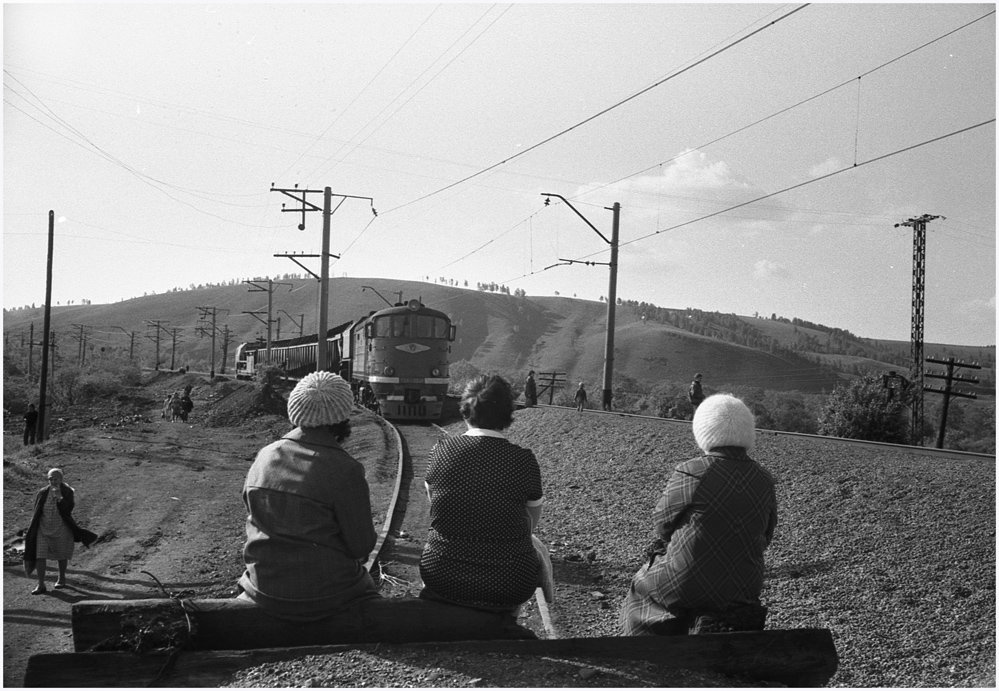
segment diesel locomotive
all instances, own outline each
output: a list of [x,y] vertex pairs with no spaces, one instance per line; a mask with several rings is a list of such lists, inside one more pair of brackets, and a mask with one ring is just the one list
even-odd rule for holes
[[[409,420],[431,420],[440,418],[448,389],[450,345],[455,339],[455,327],[445,313],[425,307],[419,300],[410,300],[329,329],[326,336],[327,340],[325,370],[337,373],[350,381],[356,392],[365,386],[372,391],[383,416],[390,419]],[[317,336],[313,335],[271,342],[269,364],[280,367],[288,377],[299,378],[316,369]],[[243,343],[237,347],[235,358],[236,377],[242,379],[252,379],[260,367],[268,364],[267,345],[259,343]]]

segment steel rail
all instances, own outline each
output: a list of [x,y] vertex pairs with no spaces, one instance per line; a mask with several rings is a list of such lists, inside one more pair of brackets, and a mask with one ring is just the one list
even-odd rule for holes
[[[378,563],[381,551],[393,520],[401,489],[402,483],[404,460],[404,454],[401,434],[396,426],[382,418],[382,423],[393,431],[398,452],[397,461],[397,471],[395,487],[388,511],[381,531],[375,546],[370,555],[364,567],[371,573]],[[545,631],[548,639],[557,639],[561,637],[551,610],[553,605],[546,601],[540,587],[535,590],[535,598]],[[446,435],[447,431],[433,422],[429,423],[442,435]]]

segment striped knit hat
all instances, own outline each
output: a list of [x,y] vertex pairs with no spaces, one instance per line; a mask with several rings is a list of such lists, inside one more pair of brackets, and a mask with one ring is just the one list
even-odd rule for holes
[[319,427],[336,424],[349,418],[353,405],[353,395],[349,384],[341,376],[325,371],[320,371],[309,374],[298,382],[288,398],[288,416],[291,423],[299,427]]
[[696,409],[692,424],[693,432],[698,445],[705,453],[716,447],[727,446],[743,447],[748,451],[753,451],[755,439],[755,418],[749,408],[739,399],[729,394],[716,394],[706,398]]

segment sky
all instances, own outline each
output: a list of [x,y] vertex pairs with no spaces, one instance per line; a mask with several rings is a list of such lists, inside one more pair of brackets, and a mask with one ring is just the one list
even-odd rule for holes
[[[287,254],[320,254],[323,214],[294,212],[301,204],[273,188],[306,189],[305,200],[322,207],[324,187],[332,189],[331,276],[499,283],[512,291],[598,300],[608,294],[615,204],[620,204],[617,297],[667,307],[805,319],[871,338],[910,339],[913,288],[913,227],[895,225],[926,214],[940,217],[926,224],[924,341],[987,346],[996,343],[995,4],[551,4],[129,3],[5,3],[3,10],[3,307],[44,304],[49,211],[55,216],[52,303],[108,303],[178,287],[304,272]],[[319,258],[301,257],[299,262],[319,274]]]

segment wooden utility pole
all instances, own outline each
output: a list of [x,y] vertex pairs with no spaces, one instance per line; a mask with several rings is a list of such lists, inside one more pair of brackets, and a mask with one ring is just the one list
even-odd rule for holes
[[43,326],[42,356],[38,414],[36,436],[37,443],[44,441],[46,429],[46,421],[48,417],[46,392],[48,380],[49,350],[49,344],[51,316],[52,271],[54,246],[54,210],[50,210],[49,215],[45,302]]
[[171,364],[170,369],[172,370],[176,369],[175,366],[175,358],[176,350],[178,343],[178,333],[182,329],[174,327],[176,328],[171,329],[172,340],[171,355]]
[[145,336],[155,342],[155,363],[154,370],[158,372],[160,363],[160,353],[161,331],[167,331],[166,327],[163,325],[169,323],[163,320],[147,320],[146,324],[155,328],[154,336]]
[[266,287],[262,285],[262,281],[248,280],[243,281],[251,286],[249,292],[267,292],[268,296],[266,321],[260,318],[257,312],[243,312],[252,315],[267,326],[266,352],[266,360],[269,364],[271,360],[271,326],[274,321],[273,316],[273,295],[274,287],[280,285],[293,286],[289,283],[276,283],[268,277]]
[[566,383],[565,378],[568,374],[561,372],[552,371],[547,373],[543,372],[539,372],[538,380],[540,384],[539,397],[547,390],[549,399],[549,405],[553,404],[554,393],[556,389],[563,389]]
[[950,398],[954,396],[958,397],[976,399],[976,393],[954,391],[951,387],[954,381],[974,384],[978,384],[980,380],[976,377],[963,377],[954,374],[954,368],[982,369],[977,363],[965,363],[961,361],[957,361],[952,357],[945,360],[928,357],[925,362],[947,365],[946,373],[926,372],[925,376],[929,378],[939,378],[945,380],[945,385],[943,389],[928,387],[924,387],[925,391],[940,393],[944,395],[940,424],[938,432],[936,447],[942,449],[945,435]]
[[[215,374],[215,352],[217,328],[216,323],[218,308],[211,306],[199,306],[198,308],[201,312],[200,318],[203,324],[198,326],[198,333],[204,337],[206,331],[210,331],[212,341],[211,348],[211,353],[210,378],[214,380]],[[210,314],[210,327],[208,324]],[[222,311],[228,312],[227,309]]]
[[[300,213],[302,218],[298,226],[299,230],[305,230],[305,213],[313,211],[321,211],[323,216],[323,228],[320,257],[321,263],[319,279],[317,348],[316,353],[316,370],[321,371],[326,370],[327,358],[327,341],[329,298],[329,288],[330,228],[332,214],[348,199],[364,199],[370,201],[373,215],[378,216],[371,197],[338,194],[334,195],[329,186],[321,190],[298,189],[297,185],[292,189],[276,188],[272,182],[271,191],[279,192],[295,200],[300,206],[294,209],[286,209],[282,203],[282,212]],[[321,208],[307,200],[307,194],[323,194],[323,204]],[[332,196],[340,198],[336,208],[332,207]]]
[[86,346],[89,334],[87,326],[82,324],[74,324],[73,326],[79,329],[76,339],[78,342],[78,364],[81,368],[85,365],[86,351]]

